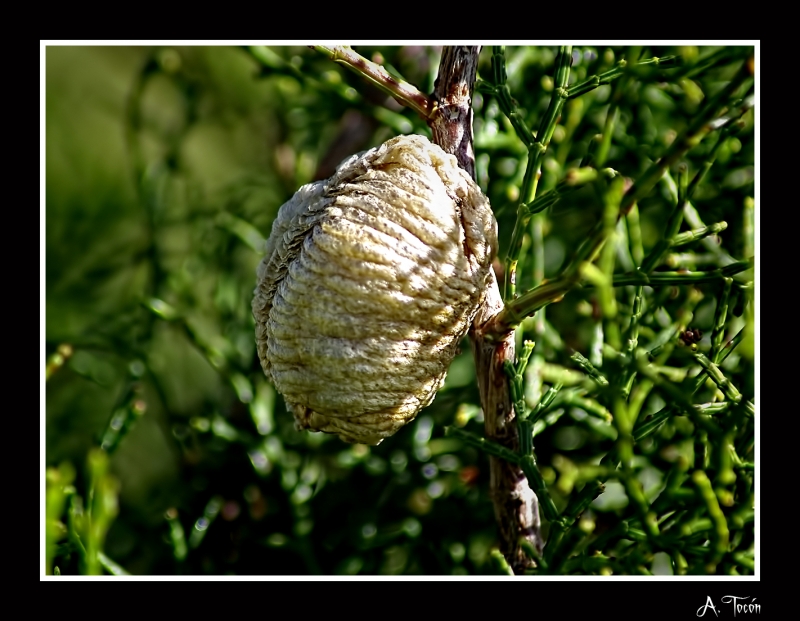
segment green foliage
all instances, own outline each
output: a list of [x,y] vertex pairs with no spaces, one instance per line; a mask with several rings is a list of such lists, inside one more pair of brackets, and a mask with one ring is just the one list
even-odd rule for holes
[[[508,371],[524,437],[519,454],[486,443],[469,345],[465,342],[435,402],[406,428],[377,447],[344,444],[333,436],[300,432],[258,365],[250,307],[255,271],[277,209],[301,184],[328,176],[343,158],[401,133],[429,133],[424,121],[383,92],[309,48],[47,48],[46,259],[46,571],[64,574],[456,574],[509,573],[508,564],[496,552],[496,527],[488,491],[488,452],[520,463],[540,498],[547,546],[535,572],[577,574],[752,574],[754,570],[754,288],[754,153],[752,47],[665,47],[485,48],[474,99],[477,178],[498,216],[501,247],[497,264],[522,359]],[[439,51],[415,46],[356,49],[424,92],[432,92]]]

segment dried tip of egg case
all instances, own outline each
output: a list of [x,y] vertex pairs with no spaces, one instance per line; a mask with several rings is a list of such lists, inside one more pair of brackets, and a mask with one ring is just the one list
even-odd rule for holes
[[457,164],[456,159],[424,137],[413,135],[394,137],[378,147],[345,159],[330,179],[303,186],[278,212],[258,273],[258,283],[252,305],[256,324],[257,350],[265,373],[284,397],[300,428],[336,434],[346,442],[376,444],[396,432],[432,401],[444,381],[447,370],[482,301],[496,247],[496,223],[488,201],[474,181]]

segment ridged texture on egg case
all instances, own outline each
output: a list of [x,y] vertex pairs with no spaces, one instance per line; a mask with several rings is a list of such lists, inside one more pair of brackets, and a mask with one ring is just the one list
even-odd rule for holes
[[394,137],[380,146],[344,160],[330,179],[303,186],[278,212],[259,271],[253,306],[258,352],[265,373],[285,399],[301,428],[337,434],[347,442],[374,444],[393,434],[432,401],[482,300],[496,246],[496,223],[486,197],[453,157],[420,135]]

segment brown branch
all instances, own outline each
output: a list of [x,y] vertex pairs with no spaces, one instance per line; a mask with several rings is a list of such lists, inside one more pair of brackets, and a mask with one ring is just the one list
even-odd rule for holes
[[[485,422],[486,437],[516,452],[519,444],[518,431],[509,389],[509,379],[504,370],[504,360],[515,361],[515,345],[513,328],[499,335],[486,333],[483,329],[504,308],[496,279],[492,273],[492,280],[487,288],[485,300],[474,321],[470,334]],[[435,107],[428,122],[433,134],[433,141],[447,152],[455,155],[461,167],[475,178],[474,154],[472,142],[472,96],[480,47],[446,46],[443,51],[434,93]],[[538,500],[521,469],[508,461],[490,456],[490,491],[501,538],[501,550],[515,572],[519,573],[534,564],[521,548],[519,542],[523,538],[530,542],[540,554],[542,549]]]
[[431,105],[428,97],[414,86],[392,75],[382,66],[366,59],[352,50],[351,46],[336,46],[328,47],[316,45],[311,47],[326,55],[333,61],[346,67],[393,97],[400,103],[414,110],[423,119],[429,118]]
[[[504,360],[515,361],[515,348],[514,331],[510,330],[498,337],[493,337],[482,329],[502,310],[503,304],[496,278],[493,278],[486,292],[485,301],[473,323],[470,335],[485,422],[485,433],[487,438],[517,452],[519,446],[518,429],[509,388],[509,379],[504,370]],[[538,500],[520,467],[500,458],[490,456],[490,492],[501,537],[502,552],[516,573],[533,566],[533,562],[520,547],[520,539],[525,538],[541,554],[543,545],[540,529]]]
[[428,120],[428,124],[432,131],[433,141],[448,153],[455,155],[461,167],[475,179],[475,173],[472,126],[472,97],[477,68],[480,46],[444,46],[438,76],[435,82],[433,96],[434,108]]

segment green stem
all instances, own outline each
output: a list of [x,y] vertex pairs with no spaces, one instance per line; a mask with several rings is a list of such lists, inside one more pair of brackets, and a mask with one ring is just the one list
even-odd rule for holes
[[[673,402],[640,426],[635,427],[633,431],[633,438],[638,441],[651,433],[665,420],[677,410],[685,412],[695,424],[703,430],[709,432],[717,439],[721,434],[721,428],[708,416],[698,411],[691,402],[690,398],[694,391],[688,395],[678,386],[664,379],[647,364],[643,360],[639,360],[638,372],[653,381],[655,387],[666,394]],[[657,425],[655,419],[659,419]]]
[[166,511],[165,516],[169,526],[170,536],[170,541],[172,546],[174,558],[179,562],[184,561],[188,553],[188,549],[186,541],[185,532],[181,523],[176,509],[171,508]]
[[535,458],[531,453],[520,458],[519,464],[537,496],[544,516],[549,522],[556,522],[559,518],[558,510],[549,494],[545,483],[538,469]]
[[714,326],[711,339],[712,345],[711,358],[714,362],[718,362],[722,351],[722,344],[728,312],[728,307],[733,281],[731,277],[726,277],[723,284],[722,293],[718,301],[715,313]]
[[685,164],[680,166],[678,173],[678,197],[672,209],[666,225],[666,232],[643,262],[640,271],[645,274],[649,274],[658,264],[662,257],[670,248],[673,240],[677,235],[683,219],[683,207],[686,201],[686,194],[688,183],[688,170]]
[[[508,118],[517,135],[526,147],[530,148],[536,140],[533,133],[528,127],[523,117],[512,98],[507,83],[505,52],[505,46],[494,46],[491,63],[494,83],[492,92],[496,95],[501,110]],[[486,91],[485,82],[482,90]]]
[[711,532],[712,554],[711,564],[714,566],[708,573],[713,573],[716,565],[727,550],[729,539],[729,531],[727,523],[711,484],[710,480],[703,470],[698,470],[691,475],[693,481],[697,487],[701,497],[705,504],[714,526]]
[[673,248],[700,240],[706,237],[717,234],[727,229],[727,223],[723,221],[718,223],[702,227],[676,235],[671,241],[670,246]]
[[508,360],[504,361],[504,370],[509,378],[509,386],[511,399],[518,417],[522,421],[528,418],[529,411],[525,403],[524,390],[524,373],[531,355],[534,349],[534,343],[531,341],[525,341],[523,345],[523,349],[519,356],[516,366]]
[[[550,281],[507,303],[501,312],[496,315],[492,322],[491,332],[499,333],[517,326],[527,317],[532,315],[545,306],[560,299],[580,281],[581,273],[568,273],[560,277]],[[613,286],[646,285],[651,287],[681,285],[690,285],[716,281],[722,278],[734,275],[752,268],[754,264],[754,258],[748,260],[736,262],[719,269],[693,272],[657,272],[649,275],[639,272],[632,274],[614,275]]]
[[755,250],[755,200],[751,197],[747,197],[744,202],[743,236],[744,240],[744,248],[745,256],[754,256]]
[[130,575],[127,571],[118,564],[112,560],[103,553],[98,551],[98,560],[101,566],[109,573],[113,575]]
[[[518,134],[525,136],[523,140],[528,148],[528,159],[520,193],[520,200],[517,210],[517,217],[505,262],[504,300],[514,299],[516,292],[516,272],[523,236],[529,225],[532,214],[529,208],[535,197],[543,159],[548,147],[567,96],[567,87],[570,69],[572,46],[562,46],[556,59],[556,67],[553,95],[540,124],[538,132],[531,143],[528,138],[530,129],[519,123],[520,114],[512,109],[513,103],[505,83],[504,53],[497,50],[493,56],[493,65],[497,62],[495,73],[496,84],[503,86],[502,90],[498,85],[498,92],[501,105],[514,126]],[[504,95],[499,95],[501,89]]]
[[741,341],[743,340],[745,332],[743,328],[733,337],[729,340],[721,350],[716,361],[716,364],[722,364],[725,360],[732,352]]
[[[579,83],[568,88],[568,98],[573,98],[587,93],[624,75],[628,69],[629,63],[623,59],[612,69],[603,73],[594,75]],[[679,67],[682,63],[682,59],[678,56],[666,56],[661,58],[655,57],[635,63],[630,65],[631,68],[637,68],[651,66],[659,66],[662,68],[672,68]]]
[[595,400],[581,396],[576,390],[562,391],[553,402],[553,407],[570,406],[574,406],[582,409],[589,415],[606,423],[610,423],[614,420],[612,414],[602,405]]
[[[639,323],[642,316],[643,286],[636,286],[634,294],[630,323],[624,339],[626,344],[625,353],[631,362],[635,359],[635,352],[638,347],[639,329]],[[627,400],[630,394],[636,374],[635,365],[631,364],[622,383],[621,390],[621,394],[623,399]]]
[[485,438],[451,426],[446,426],[444,429],[445,435],[454,437],[463,441],[464,443],[479,449],[487,454],[509,461],[510,463],[519,465],[520,457],[517,453]]
[[530,413],[529,422],[532,424],[539,420],[547,410],[563,386],[563,383],[557,383],[550,387]]
[[627,227],[631,256],[635,265],[641,265],[644,259],[644,252],[638,206],[634,205],[625,216]]
[[597,382],[600,386],[605,387],[609,386],[609,382],[605,376],[599,371],[595,367],[588,359],[578,352],[574,352],[569,358],[584,370],[584,372]]
[[[618,112],[618,103],[613,100],[609,107],[603,129],[603,132],[600,144],[595,155],[595,165],[601,167],[606,162],[610,148]],[[621,85],[620,81],[617,85]]]
[[[661,272],[657,272],[647,275],[640,273],[615,275],[613,282],[614,286],[637,285],[657,286],[686,285],[717,281],[751,269],[754,265],[754,258],[744,261],[740,261],[715,270]],[[517,299],[522,300],[523,296]]]
[[730,381],[724,375],[717,365],[711,362],[704,354],[697,352],[693,356],[701,365],[706,372],[727,398],[737,403],[742,400],[742,395]]

